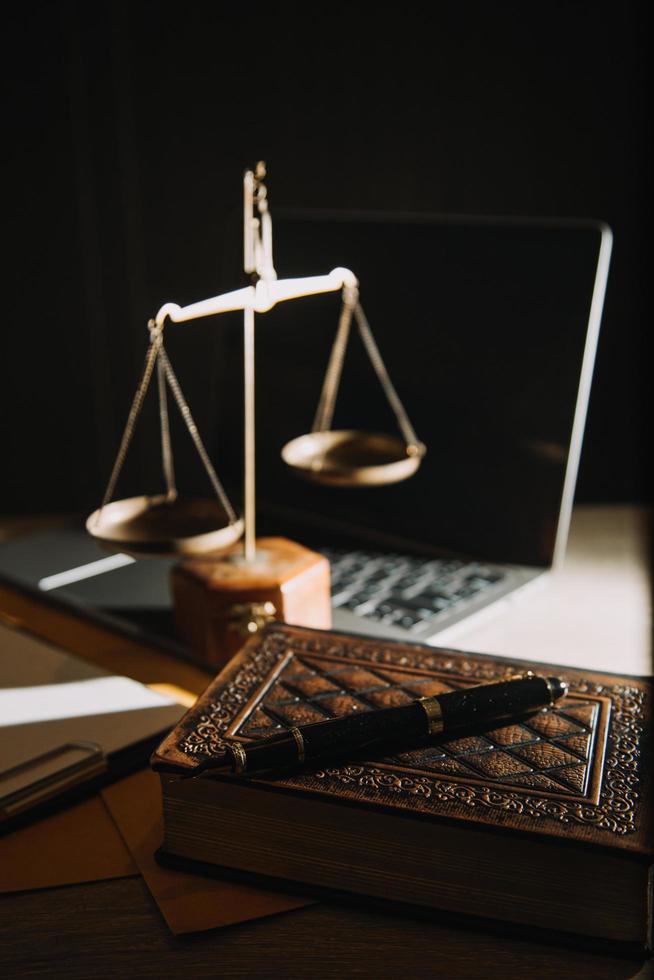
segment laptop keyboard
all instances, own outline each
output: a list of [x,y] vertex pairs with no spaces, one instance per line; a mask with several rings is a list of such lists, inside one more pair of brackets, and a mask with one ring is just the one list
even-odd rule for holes
[[439,616],[460,607],[468,600],[479,597],[485,591],[496,586],[506,575],[500,567],[451,559],[429,559],[404,555],[330,548],[324,548],[320,550],[331,563],[332,603],[334,607],[347,609],[364,618],[401,627],[410,631],[417,631],[427,624],[434,624]]

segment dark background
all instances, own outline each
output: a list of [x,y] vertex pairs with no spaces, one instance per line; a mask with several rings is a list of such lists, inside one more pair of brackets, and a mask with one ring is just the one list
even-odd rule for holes
[[[650,225],[646,189],[651,158],[645,99],[647,24],[636,2],[484,3],[451,2],[393,7],[391,14],[344,4],[231,7],[222,3],[50,3],[15,4],[4,12],[4,236],[7,252],[3,290],[2,420],[4,465],[0,509],[5,512],[82,511],[98,504],[146,350],[146,321],[166,299],[184,304],[241,284],[228,274],[240,255],[241,171],[263,157],[268,163],[271,206],[405,210],[427,212],[604,218],[615,233],[614,256],[576,498],[583,501],[641,501],[648,497],[649,477],[643,461],[646,372],[643,245]],[[205,321],[170,336],[170,353],[213,454],[221,455],[215,416],[216,364],[229,338]],[[158,436],[144,419],[126,478],[126,493],[155,488]]]

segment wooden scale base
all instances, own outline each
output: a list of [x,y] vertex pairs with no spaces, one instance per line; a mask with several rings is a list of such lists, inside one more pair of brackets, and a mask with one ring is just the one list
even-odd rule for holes
[[331,627],[330,570],[327,558],[283,537],[257,538],[255,560],[245,561],[240,542],[224,551],[185,559],[175,565],[171,574],[176,623],[181,636],[190,646],[197,660],[211,668],[220,668],[232,657],[248,638],[270,620],[277,619],[291,624],[326,629]]

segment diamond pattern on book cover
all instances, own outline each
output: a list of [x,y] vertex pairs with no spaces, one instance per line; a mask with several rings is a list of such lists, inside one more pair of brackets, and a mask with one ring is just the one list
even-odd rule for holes
[[[588,785],[593,733],[598,706],[590,700],[569,697],[561,706],[537,713],[524,720],[497,727],[483,734],[454,739],[414,751],[398,753],[380,761],[380,765],[400,765],[432,775],[525,787],[566,796],[583,796]],[[230,734],[245,738],[257,738],[281,729],[338,717],[355,712],[402,704],[416,698],[446,692],[470,682],[450,675],[425,677],[420,671],[361,666],[333,658],[294,656],[261,696],[257,693],[240,726]]]

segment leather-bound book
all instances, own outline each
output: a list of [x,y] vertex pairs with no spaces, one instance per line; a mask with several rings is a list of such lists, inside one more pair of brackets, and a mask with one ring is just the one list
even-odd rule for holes
[[[648,948],[652,866],[651,795],[645,733],[649,732],[651,683],[644,679],[494,658],[456,651],[273,624],[254,637],[214,681],[152,757],[162,777],[165,836],[159,858],[168,865],[223,875],[254,875],[265,884],[318,894],[400,903],[437,918],[444,913],[524,927],[532,935],[547,933],[627,950]],[[525,668],[564,679],[569,693],[552,707],[455,738],[436,737],[375,758],[343,758],[313,769],[247,778],[208,771],[198,778],[185,778],[207,757],[220,755],[228,741],[246,742],[287,728],[372,709],[403,704],[420,697],[505,679]]]

